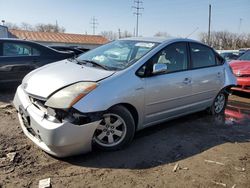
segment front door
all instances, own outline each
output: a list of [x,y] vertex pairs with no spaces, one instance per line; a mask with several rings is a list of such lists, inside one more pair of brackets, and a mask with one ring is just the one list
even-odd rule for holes
[[[192,88],[191,83],[192,77],[189,70],[189,63],[187,53],[187,44],[184,42],[177,42],[179,43],[174,43],[167,46],[148,61],[146,65],[145,71],[147,76],[144,78],[145,84],[145,120],[144,122],[145,126],[153,124],[167,119],[173,117],[187,113],[188,108],[193,101],[190,100],[190,96],[192,95]],[[153,64],[157,64],[156,63],[167,64],[167,70],[165,73],[153,75],[152,70]]]

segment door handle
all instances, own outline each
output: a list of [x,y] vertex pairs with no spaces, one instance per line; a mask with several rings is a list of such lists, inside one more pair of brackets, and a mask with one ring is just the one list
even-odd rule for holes
[[191,78],[185,78],[183,81],[184,84],[190,84],[191,82]]
[[217,72],[217,77],[220,78],[222,74],[221,72]]

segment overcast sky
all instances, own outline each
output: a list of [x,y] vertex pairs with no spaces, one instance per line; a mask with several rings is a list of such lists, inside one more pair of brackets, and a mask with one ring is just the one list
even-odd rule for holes
[[[132,5],[133,7],[133,0],[0,0],[0,20],[4,20],[8,22],[19,24],[25,22],[34,25],[38,23],[54,23],[58,22],[59,25],[65,27],[67,33],[84,33],[93,34],[90,23],[93,16],[97,17],[98,23],[96,33],[103,31],[111,30],[117,32],[119,28],[133,33],[135,28],[136,18],[133,14]],[[212,6],[212,23],[211,27],[212,31],[227,30],[231,32],[245,32],[250,33],[250,0],[142,0],[144,9],[139,19],[139,34],[143,36],[152,36],[159,31],[168,33],[173,36],[185,37],[198,28],[199,28],[190,38],[197,39],[200,32],[207,32],[208,28],[208,8],[209,2]]]

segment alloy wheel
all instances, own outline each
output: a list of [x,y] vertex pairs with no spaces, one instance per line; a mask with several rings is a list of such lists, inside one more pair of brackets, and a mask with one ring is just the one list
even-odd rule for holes
[[125,137],[127,130],[127,128],[124,120],[118,115],[109,113],[110,114],[105,114],[103,117],[103,119],[98,126],[95,133],[94,137],[94,141],[98,144],[104,147],[112,147],[117,145],[123,141]]
[[220,93],[216,98],[214,104],[214,110],[216,114],[217,112],[217,114],[221,112],[224,108],[224,107],[226,100],[225,95],[222,93]]

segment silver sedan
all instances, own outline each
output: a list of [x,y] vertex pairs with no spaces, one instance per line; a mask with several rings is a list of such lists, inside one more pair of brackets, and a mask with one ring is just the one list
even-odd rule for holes
[[20,123],[24,133],[43,150],[57,157],[64,157],[90,151],[94,146],[104,150],[116,150],[122,148],[131,142],[136,131],[152,125],[188,114],[208,109],[211,114],[216,115],[224,112],[230,87],[236,85],[236,80],[228,64],[211,48],[199,42],[187,39],[136,38],[129,38],[112,42],[90,51],[75,59],[70,59],[50,64],[35,70],[27,75],[17,90],[14,100],[14,104],[18,112]]

